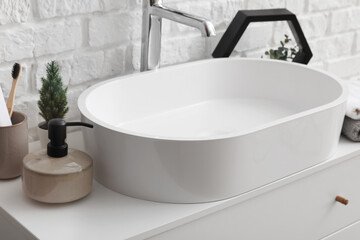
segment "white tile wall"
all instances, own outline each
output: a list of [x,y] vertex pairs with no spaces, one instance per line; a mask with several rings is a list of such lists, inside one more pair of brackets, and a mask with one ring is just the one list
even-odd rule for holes
[[[21,63],[24,69],[18,90],[15,109],[25,112],[29,117],[29,125],[32,138],[36,140],[35,127],[41,120],[37,108],[38,90],[41,86],[40,77],[45,75],[45,64],[53,59],[60,63],[64,84],[69,86],[68,96],[71,110],[66,118],[71,119],[79,119],[79,114],[76,104],[77,98],[82,91],[92,84],[117,76],[134,73],[139,70],[141,23],[141,0],[0,0],[0,84],[7,96],[11,86],[10,72],[15,61]],[[219,39],[239,9],[287,8],[296,13],[314,54],[311,65],[332,72],[345,79],[360,77],[360,0],[164,0],[165,5],[208,18],[214,23],[218,36],[206,41],[197,30],[168,21],[164,21],[163,31],[162,64],[166,65],[208,58]],[[233,57],[261,57],[265,49],[275,46],[284,33],[289,33],[288,27],[281,23],[252,24],[236,48]]]

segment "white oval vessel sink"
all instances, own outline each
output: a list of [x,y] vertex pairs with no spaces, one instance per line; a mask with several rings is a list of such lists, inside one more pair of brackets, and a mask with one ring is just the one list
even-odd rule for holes
[[329,158],[336,150],[344,117],[346,98],[345,89],[336,78],[326,73],[312,69],[306,66],[282,61],[246,59],[226,59],[205,60],[161,69],[155,72],[146,72],[114,79],[93,86],[82,93],[78,102],[83,121],[94,124],[94,129],[83,129],[87,151],[94,158],[96,179],[108,188],[126,195],[147,200],[176,203],[194,203],[220,200],[238,195],[317,164]]

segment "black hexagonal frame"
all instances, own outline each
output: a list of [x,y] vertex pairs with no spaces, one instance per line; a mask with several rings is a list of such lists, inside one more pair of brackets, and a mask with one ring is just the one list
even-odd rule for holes
[[215,58],[229,57],[236,45],[251,22],[283,21],[287,21],[290,28],[297,44],[299,48],[299,51],[293,60],[293,61],[298,63],[307,64],[313,56],[310,48],[304,35],[300,25],[295,14],[286,9],[268,9],[264,10],[243,10],[238,12],[224,34],[213,52],[212,56]]

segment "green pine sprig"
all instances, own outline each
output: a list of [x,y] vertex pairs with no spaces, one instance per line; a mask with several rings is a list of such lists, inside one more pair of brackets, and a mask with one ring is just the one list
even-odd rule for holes
[[40,96],[40,100],[38,102],[38,106],[40,110],[39,114],[45,119],[46,123],[54,118],[64,118],[67,112],[69,111],[66,93],[67,93],[67,88],[68,87],[64,88],[62,83],[62,79],[59,73],[60,68],[56,61],[52,61],[46,65],[46,71],[47,73],[46,78],[41,78],[42,87],[39,91]]

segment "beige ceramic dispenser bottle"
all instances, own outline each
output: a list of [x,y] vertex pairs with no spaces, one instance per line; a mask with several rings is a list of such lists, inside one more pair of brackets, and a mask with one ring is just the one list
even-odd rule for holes
[[61,119],[53,119],[49,121],[48,136],[50,140],[46,149],[36,152],[28,154],[23,160],[23,173],[22,177],[23,183],[23,190],[29,197],[40,202],[53,203],[62,203],[74,201],[84,197],[90,193],[92,184],[93,174],[93,166],[92,159],[85,153],[81,151],[72,149],[68,149],[68,145],[65,141],[66,137],[66,126],[83,126],[92,128],[93,126],[89,124],[80,122],[66,122]]

